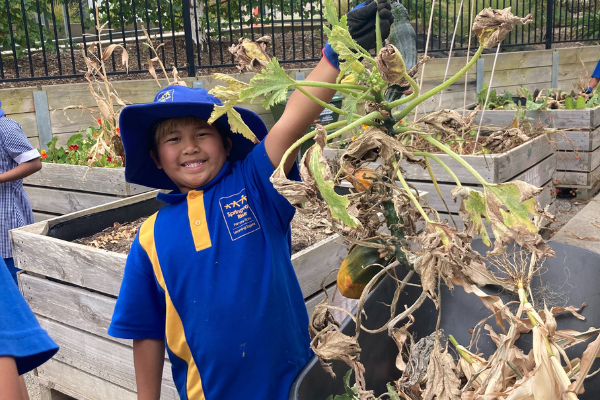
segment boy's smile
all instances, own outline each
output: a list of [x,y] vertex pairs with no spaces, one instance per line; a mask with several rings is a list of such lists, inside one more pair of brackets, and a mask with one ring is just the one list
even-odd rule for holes
[[202,120],[198,120],[192,124],[175,126],[171,131],[166,132],[159,137],[157,143],[157,157],[152,154],[154,160],[158,168],[163,169],[168,176],[178,187],[182,193],[186,193],[208,183],[218,175],[227,159],[231,145],[231,140],[227,138],[227,147],[225,147],[222,136],[215,127]]

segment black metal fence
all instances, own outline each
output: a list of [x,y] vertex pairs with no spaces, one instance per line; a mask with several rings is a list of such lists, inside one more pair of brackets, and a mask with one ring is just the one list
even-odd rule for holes
[[[94,41],[101,39],[105,46],[116,43],[126,46],[129,56],[129,73],[149,72],[150,58],[161,61],[167,70],[176,67],[184,75],[192,76],[234,66],[228,47],[242,37],[256,38],[266,35],[272,36],[271,52],[283,63],[305,63],[318,61],[323,43],[323,0],[1,0],[6,4],[0,8],[0,82],[79,77],[85,75],[86,67],[81,51]],[[526,46],[550,48],[557,43],[600,41],[600,0],[400,0],[406,8],[417,35],[417,48],[421,52],[425,51],[427,32],[431,28],[428,52],[450,51],[453,35],[455,51],[466,50],[469,42],[469,27],[474,16],[485,7],[501,8],[512,7],[512,12],[517,16],[533,15],[534,23],[514,29],[501,46],[520,49]],[[107,74],[125,74],[117,51],[107,61]],[[336,0],[340,13],[357,0]],[[146,29],[157,50],[157,55],[149,49],[142,27]],[[100,34],[96,28],[96,16],[104,28]]]

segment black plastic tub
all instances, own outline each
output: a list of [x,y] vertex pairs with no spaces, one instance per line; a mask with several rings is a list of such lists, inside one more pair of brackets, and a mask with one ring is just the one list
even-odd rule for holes
[[[583,322],[566,313],[557,316],[558,329],[570,329],[584,331],[591,327],[600,327],[600,255],[574,246],[556,242],[549,242],[556,253],[556,258],[546,260],[542,271],[543,285],[555,293],[563,304],[579,307],[585,302],[587,306],[580,313],[587,319]],[[477,323],[492,314],[474,294],[468,294],[459,286],[452,293],[446,286],[442,286],[442,316],[440,325],[446,335],[451,334],[463,345],[468,346],[471,339],[470,331]],[[397,380],[401,374],[394,365],[398,350],[392,339],[388,337],[387,330],[378,334],[360,333],[359,342],[362,349],[361,362],[365,365],[367,389],[374,390],[377,397],[386,391],[386,383]],[[343,378],[349,367],[342,362],[334,361],[333,368],[337,376],[334,380],[324,370],[315,356],[298,376],[290,391],[289,400],[325,400],[330,394],[344,394]],[[373,329],[382,326],[389,319],[389,308],[395,287],[392,279],[386,278],[369,296],[364,306],[368,319],[363,319],[365,327]],[[432,333],[435,329],[438,312],[428,298],[415,314],[416,321],[411,330],[416,340]],[[585,393],[579,399],[597,399],[600,392],[600,374],[585,380]],[[420,293],[420,288],[407,286],[407,290],[402,296],[398,312],[402,312],[403,304],[411,305]],[[479,351],[488,356],[497,348],[483,331],[479,341]],[[516,299],[510,294],[501,292],[498,287],[489,286],[482,288],[486,293],[499,295],[505,303]],[[531,348],[531,334],[521,335],[517,345],[527,351]],[[566,350],[569,357],[580,357],[585,347],[584,343]],[[348,318],[341,327],[345,334],[354,334],[355,324]],[[477,239],[472,247],[484,254],[487,248]],[[533,291],[540,287],[540,279],[536,278],[532,284]],[[493,318],[488,323],[499,333]],[[402,278],[407,272],[399,268],[398,276]],[[592,372],[599,366],[593,365]]]

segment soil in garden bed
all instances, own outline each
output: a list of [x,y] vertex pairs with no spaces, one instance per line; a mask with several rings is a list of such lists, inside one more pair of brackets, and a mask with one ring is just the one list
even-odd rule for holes
[[[128,254],[139,227],[148,217],[143,217],[132,222],[121,224],[115,223],[113,227],[109,227],[98,233],[91,236],[75,240],[72,242],[123,254]],[[292,230],[292,252],[296,253],[324,239],[333,233],[327,226],[327,221],[323,217],[318,215],[304,214],[297,212],[291,224]]]

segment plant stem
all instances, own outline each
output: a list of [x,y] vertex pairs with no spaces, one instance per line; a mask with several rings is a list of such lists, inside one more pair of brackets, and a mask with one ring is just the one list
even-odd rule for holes
[[[347,113],[343,111],[343,110],[323,101],[312,94],[302,87],[296,86],[297,89],[312,100],[323,107],[341,115],[345,115]],[[352,114],[355,116],[360,117],[360,115],[358,114]]]
[[327,141],[337,137],[344,133],[362,125],[363,124],[370,121],[374,119],[380,119],[383,117],[379,111],[375,111],[366,115],[351,123],[339,130],[327,136]]
[[[312,138],[316,136],[317,130],[316,129],[308,133],[298,140],[288,148],[282,157],[281,161],[278,167],[279,168],[283,169],[285,162],[291,153],[299,146],[303,143]],[[329,124],[323,127],[325,130],[343,126],[347,123],[344,119],[343,121],[339,121],[331,124]]]
[[348,84],[340,84],[324,82],[314,81],[310,81],[303,80],[299,81],[295,81],[295,86],[319,87],[328,88],[337,90],[346,89],[351,89],[363,91],[367,91],[369,88],[365,86],[360,85]]
[[468,71],[476,62],[482,53],[483,49],[481,45],[473,57],[459,72],[442,84],[434,88],[420,96],[402,111],[397,118],[402,119],[412,111],[416,107],[421,103],[427,99],[433,96],[441,91],[446,89],[454,83]]
[[[413,93],[405,98],[396,100],[388,104],[386,108],[388,110],[390,110],[398,106],[411,101],[418,96],[419,92],[419,88],[418,85],[414,79],[412,79],[405,71],[404,76],[404,78],[408,81],[413,89]],[[401,113],[399,111],[398,115]]]
[[454,179],[458,187],[459,187],[463,186],[459,180],[452,170],[442,161],[435,155],[430,153],[424,152],[414,152],[413,155],[416,156],[421,156],[426,158],[430,158],[437,162],[441,167],[445,169],[448,174]]
[[398,162],[394,160],[393,166],[397,172],[397,176],[403,187],[407,193],[407,194],[411,200],[415,205],[426,222],[430,223],[432,222],[427,215],[412,192],[412,191],[404,179],[400,170],[398,167]]
[[452,344],[454,345],[456,349],[459,353],[469,364],[473,364],[474,361],[471,358],[465,351],[465,350],[464,346],[460,345],[453,336],[454,335],[449,335],[449,339]]
[[440,188],[436,179],[433,173],[428,157],[424,157],[425,159],[426,165],[430,178],[431,179],[438,194],[438,195],[442,201],[453,223],[455,228],[458,230],[457,224],[456,224],[444,198]]
[[440,149],[450,156],[458,162],[470,172],[475,178],[481,182],[483,186],[494,186],[483,179],[484,178],[470,165],[461,157],[446,146],[434,138],[429,134],[421,133],[422,138]]

